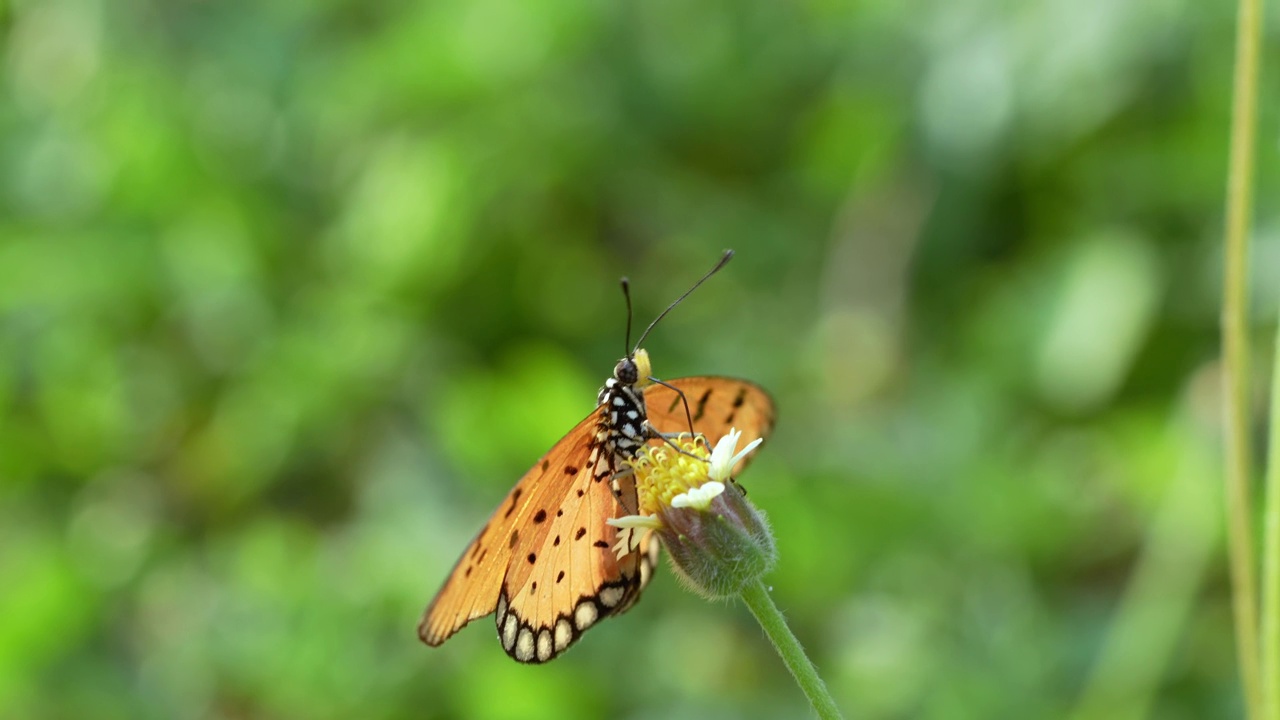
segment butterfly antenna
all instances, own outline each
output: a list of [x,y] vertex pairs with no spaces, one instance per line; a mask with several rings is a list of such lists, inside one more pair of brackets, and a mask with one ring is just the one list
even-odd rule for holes
[[626,334],[624,346],[624,352],[629,359],[633,354],[630,350],[630,336],[632,328],[632,319],[633,315],[631,297],[629,291],[629,281],[627,277],[621,277],[621,287],[625,298],[627,313]]
[[672,303],[650,323],[633,348],[632,353],[639,347],[652,329],[674,308],[709,278],[725,266],[734,255],[734,251],[730,249],[725,251],[718,263],[683,294]]

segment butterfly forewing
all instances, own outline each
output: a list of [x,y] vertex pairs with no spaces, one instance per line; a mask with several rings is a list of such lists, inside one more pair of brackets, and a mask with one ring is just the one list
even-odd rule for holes
[[[694,376],[665,381],[669,387],[657,384],[646,387],[645,394],[649,424],[662,433],[687,432],[691,415],[695,431],[704,435],[710,447],[714,447],[730,430],[735,428],[743,434],[739,448],[756,439],[767,437],[773,429],[776,413],[773,401],[764,389],[749,381],[719,376]],[[750,457],[739,463],[734,474],[740,472]],[[688,403],[689,412],[686,416],[684,401]],[[672,387],[684,394],[683,400]]]

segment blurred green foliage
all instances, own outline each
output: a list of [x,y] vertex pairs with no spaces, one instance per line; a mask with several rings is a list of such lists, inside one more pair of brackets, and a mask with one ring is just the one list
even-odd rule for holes
[[[738,259],[662,323],[647,343],[660,376],[731,373],[769,386],[780,405],[780,427],[743,481],[775,526],[782,558],[772,588],[849,716],[869,718],[1234,717],[1240,712],[1221,547],[1215,355],[1220,233],[1232,25],[1231,4],[1182,0],[880,3],[291,1],[8,0],[0,11],[0,687],[0,716],[16,718],[396,718],[799,717],[804,702],[741,605],[709,605],[681,591],[665,569],[633,612],[603,624],[560,661],[532,669],[509,661],[485,620],[434,651],[415,639],[417,617],[486,513],[535,458],[585,413],[624,344],[619,275],[632,277],[639,321],[649,319],[730,246]],[[1279,293],[1276,207],[1262,200],[1256,269],[1262,322],[1272,323]],[[1274,146],[1265,144],[1259,198],[1275,193]]]

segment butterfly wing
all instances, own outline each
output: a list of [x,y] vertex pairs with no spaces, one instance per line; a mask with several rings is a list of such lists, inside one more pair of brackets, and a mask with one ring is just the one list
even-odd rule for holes
[[[599,408],[572,430],[518,482],[471,543],[424,614],[419,627],[420,638],[429,645],[438,646],[472,620],[496,611],[496,623],[504,651],[520,662],[546,662],[565,650],[599,619],[629,609],[653,572],[657,543],[645,536],[640,547],[644,552],[632,552],[618,560],[613,549],[618,531],[604,521],[624,514],[609,481],[621,461],[604,450],[603,413]],[[634,506],[634,486],[626,483],[623,490]]]
[[[742,433],[742,446],[758,438],[765,438],[772,432],[776,417],[775,405],[769,394],[760,386],[748,381],[720,376],[694,376],[665,381],[671,387],[655,384],[645,387],[645,398],[649,424],[662,433],[688,432],[690,415],[694,430],[706,436],[709,446],[713,446],[734,427]],[[735,476],[744,468],[749,456],[734,469]],[[685,401],[690,414],[686,415]]]

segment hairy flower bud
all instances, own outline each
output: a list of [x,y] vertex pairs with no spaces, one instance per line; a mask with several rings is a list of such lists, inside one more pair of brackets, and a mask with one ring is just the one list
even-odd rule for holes
[[776,548],[774,540],[761,512],[750,503],[739,486],[733,484],[726,486],[704,506],[666,507],[657,514],[664,526],[658,532],[680,575],[691,589],[708,598],[721,598],[737,595],[745,585],[756,580],[771,569],[776,559]]

